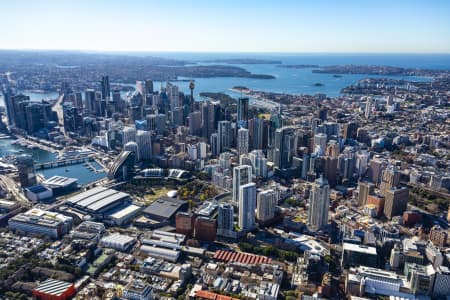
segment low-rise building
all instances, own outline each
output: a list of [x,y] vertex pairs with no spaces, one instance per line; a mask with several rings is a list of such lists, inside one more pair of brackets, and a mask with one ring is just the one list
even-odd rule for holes
[[17,215],[8,220],[8,225],[11,230],[34,234],[43,235],[53,238],[59,238],[63,235],[69,232],[72,227],[72,218],[64,215],[39,209],[32,209],[26,212]]

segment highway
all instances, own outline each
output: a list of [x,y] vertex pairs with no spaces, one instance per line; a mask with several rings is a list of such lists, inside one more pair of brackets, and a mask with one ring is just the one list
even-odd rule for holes
[[21,191],[19,185],[6,175],[0,175],[0,186],[6,191],[10,193],[14,196],[14,198],[24,206],[28,208],[32,208],[32,204],[25,196]]
[[62,106],[64,98],[64,94],[61,94],[58,99],[54,104],[52,108],[52,110],[56,112],[58,117],[58,122],[61,127],[61,130],[65,137],[66,135],[64,128],[63,108]]

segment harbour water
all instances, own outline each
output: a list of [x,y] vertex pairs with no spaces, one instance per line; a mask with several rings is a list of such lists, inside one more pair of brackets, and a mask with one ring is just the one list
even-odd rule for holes
[[[56,175],[77,178],[80,185],[83,185],[104,178],[106,175],[105,171],[100,171],[94,172],[82,163],[76,164],[62,167],[38,170],[37,172],[43,175],[47,179]],[[31,149],[15,144],[10,144],[14,139],[0,139],[0,157],[3,157],[11,155],[30,154],[32,155],[35,162],[44,163],[57,160],[57,154],[40,149]],[[98,170],[102,169],[100,165],[92,160],[91,165]]]

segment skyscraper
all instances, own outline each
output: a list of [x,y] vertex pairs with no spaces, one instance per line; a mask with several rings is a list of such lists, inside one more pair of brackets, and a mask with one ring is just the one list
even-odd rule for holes
[[369,119],[371,116],[373,101],[371,97],[367,97],[366,101],[365,114],[365,118]]
[[402,187],[404,188],[392,188],[386,191],[385,196],[384,214],[387,218],[392,219],[392,217],[400,215],[407,209],[407,205],[409,194],[408,188]]
[[2,90],[4,98],[4,102],[6,107],[6,111],[7,115],[8,125],[13,125],[14,119],[14,109],[11,96],[12,96],[12,93],[10,89],[8,88],[3,88]]
[[382,195],[386,197],[386,195],[387,191],[393,188],[398,186],[400,182],[400,174],[396,168],[395,166],[390,165],[384,170],[382,174],[382,178],[380,187],[380,191]]
[[242,154],[247,154],[249,150],[249,130],[245,128],[242,128],[238,129],[237,146],[238,154],[239,158]]
[[358,191],[359,189],[358,198],[358,205],[363,206],[367,203],[368,196],[372,194],[373,194],[375,186],[373,183],[367,182],[359,182],[358,185]]
[[220,152],[219,145],[219,141],[218,134],[216,133],[212,133],[210,137],[211,153],[212,156],[215,157],[219,156]]
[[202,121],[201,116],[201,112],[199,111],[194,111],[190,113],[189,113],[188,117],[189,131],[190,134],[196,136],[200,136],[201,134],[201,129],[202,131],[201,125]]
[[34,169],[33,158],[31,155],[26,154],[22,154],[22,155],[17,156],[16,160],[19,178],[19,182],[20,182],[22,188],[28,187],[36,184],[37,183],[35,171]]
[[314,152],[319,151],[318,153],[323,154],[326,148],[327,142],[327,135],[324,133],[316,133],[314,136],[314,143],[313,150]]
[[152,147],[151,143],[152,137],[150,132],[148,131],[138,130],[136,134],[136,141],[138,148],[138,159],[141,160],[147,160],[151,159],[152,153]]
[[233,201],[238,202],[239,198],[240,188],[243,185],[250,183],[252,179],[252,167],[247,165],[242,165],[244,166],[238,166],[233,168]]
[[110,99],[110,87],[109,78],[108,76],[104,76],[102,77],[101,86],[101,96],[102,100],[109,101]]
[[239,191],[239,212],[238,225],[240,229],[244,232],[255,228],[255,219],[256,197],[256,183],[249,183],[244,185],[240,186]]
[[217,229],[218,235],[229,236],[232,231],[234,226],[233,222],[234,214],[233,206],[230,204],[220,204],[218,208],[218,218]]
[[231,146],[232,139],[232,135],[231,122],[229,121],[220,121],[218,124],[218,131],[219,145],[220,153],[228,150]]
[[310,194],[309,203],[308,218],[308,222],[311,227],[315,229],[319,229],[326,225],[328,221],[328,213],[330,198],[330,188],[326,179],[321,176],[320,178],[316,179],[312,186]]
[[275,191],[271,189],[260,192],[257,197],[257,212],[256,216],[258,221],[265,222],[270,220],[274,218],[275,214],[275,207],[277,203],[277,196]]
[[248,124],[248,116],[249,98],[247,97],[240,97],[239,99],[238,97],[237,116],[237,123],[238,127],[242,127],[247,128]]
[[86,89],[85,92],[85,108],[88,113],[94,115],[97,113],[97,105],[95,91],[94,89]]
[[136,141],[136,129],[132,127],[124,127],[122,130],[122,145],[124,145],[129,142],[131,141],[134,142]]
[[252,150],[248,155],[252,165],[253,174],[258,177],[267,178],[267,160],[262,150]]
[[276,130],[275,133],[275,140],[273,152],[273,159],[276,166],[281,169],[286,169],[291,167],[292,163],[292,158],[296,148],[295,139],[294,128],[290,127],[284,127]]
[[211,101],[204,101],[201,107],[202,115],[202,136],[205,138],[210,138],[211,135],[214,131],[215,126],[216,122],[216,103]]

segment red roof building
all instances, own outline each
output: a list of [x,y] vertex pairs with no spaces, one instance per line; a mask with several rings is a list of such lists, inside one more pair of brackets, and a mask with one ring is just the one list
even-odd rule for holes
[[228,262],[236,262],[248,264],[270,264],[272,260],[270,258],[263,256],[256,255],[248,253],[231,251],[229,251],[219,250],[215,252],[214,259],[221,261]]
[[46,300],[64,300],[69,299],[74,296],[75,296],[76,292],[74,284],[70,283],[49,278],[40,284],[37,288],[32,291],[33,296],[37,299]]

